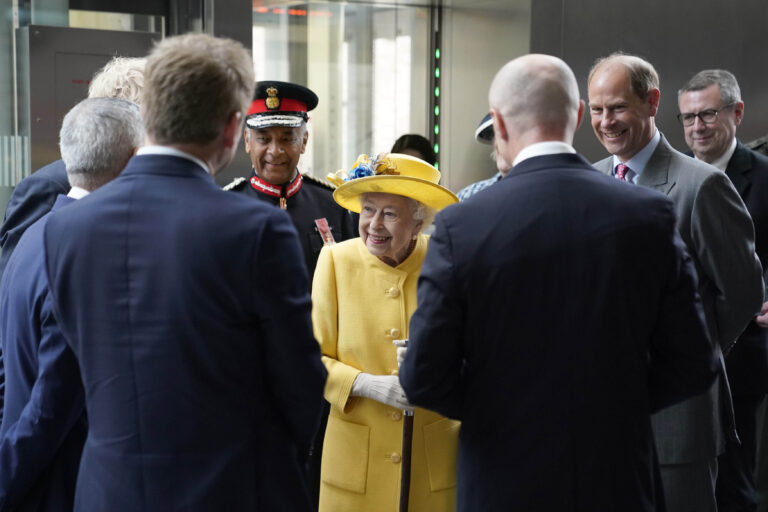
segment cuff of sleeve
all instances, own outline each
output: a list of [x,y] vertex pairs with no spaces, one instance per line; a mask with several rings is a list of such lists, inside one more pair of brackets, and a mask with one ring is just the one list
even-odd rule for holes
[[334,407],[346,413],[353,404],[355,399],[350,397],[353,383],[361,371],[353,367],[338,362],[330,369],[324,390],[324,395],[327,401]]

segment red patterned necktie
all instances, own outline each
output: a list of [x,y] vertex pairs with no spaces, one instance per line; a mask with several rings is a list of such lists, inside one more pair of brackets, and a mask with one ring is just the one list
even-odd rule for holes
[[616,175],[619,180],[625,181],[629,181],[627,174],[630,170],[630,168],[624,164],[622,163],[621,163],[617,165],[616,170]]

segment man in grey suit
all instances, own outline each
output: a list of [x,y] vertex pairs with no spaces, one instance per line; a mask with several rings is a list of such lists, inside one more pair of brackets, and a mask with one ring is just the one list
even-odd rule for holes
[[[651,64],[635,56],[614,54],[596,62],[588,76],[588,93],[592,127],[598,139],[612,156],[595,164],[598,170],[623,180],[657,189],[672,199],[675,205],[678,229],[695,263],[709,332],[718,352],[726,353],[746,326],[760,310],[763,300],[762,268],[755,252],[754,231],[751,219],[740,196],[723,172],[674,150],[656,128],[654,119],[660,100],[658,75]],[[652,420],[668,511],[716,512],[715,489],[718,455],[724,451],[725,436],[734,432],[732,409],[721,353],[721,376],[707,392],[653,414]]]

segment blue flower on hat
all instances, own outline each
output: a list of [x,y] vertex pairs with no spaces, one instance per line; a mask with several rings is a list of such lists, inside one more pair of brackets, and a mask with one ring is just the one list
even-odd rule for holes
[[369,176],[373,176],[375,174],[373,170],[370,165],[363,164],[356,167],[350,171],[349,175],[349,179],[355,179]]
[[396,164],[390,159],[386,153],[382,153],[372,158],[366,154],[360,154],[350,171],[340,170],[335,173],[328,174],[327,179],[332,183],[337,186],[354,179],[382,175],[399,175]]

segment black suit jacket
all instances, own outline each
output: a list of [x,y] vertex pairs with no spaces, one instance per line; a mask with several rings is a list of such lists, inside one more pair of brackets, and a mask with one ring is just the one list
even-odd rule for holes
[[580,155],[560,154],[531,158],[514,167],[504,179],[468,200],[439,213],[419,282],[418,307],[410,322],[410,345],[399,376],[410,402],[462,420],[459,445],[457,498],[459,511],[656,511],[655,461],[650,412],[706,390],[715,378],[716,360],[703,318],[694,268],[676,228],[673,203],[657,192],[623,183],[595,171]]
[[[755,245],[757,254],[764,270],[768,269],[768,157],[749,149],[742,142],[737,142],[737,147],[728,164],[726,172],[745,204],[752,218],[755,230]],[[768,330],[760,327],[753,320],[748,325],[725,360],[732,393],[736,395],[761,395],[768,392]]]

